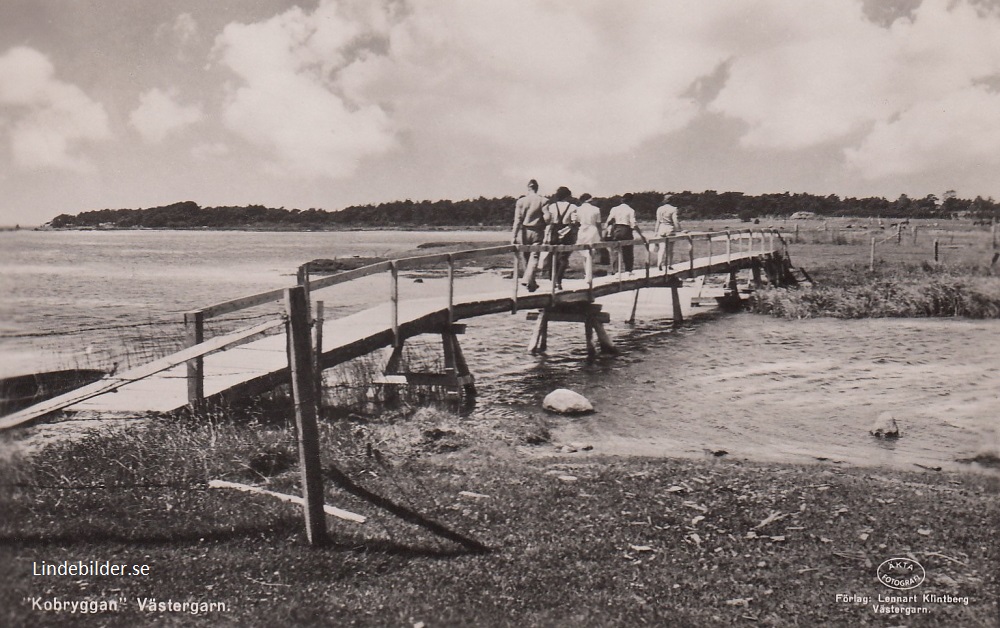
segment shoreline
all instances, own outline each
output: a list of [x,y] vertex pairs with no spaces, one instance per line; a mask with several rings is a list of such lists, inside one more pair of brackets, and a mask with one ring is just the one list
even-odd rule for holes
[[[928,576],[919,593],[968,598],[968,604],[916,603],[939,625],[987,625],[996,612],[1000,480],[976,475],[771,464],[721,459],[688,460],[522,455],[519,447],[475,442],[464,452],[447,451],[455,433],[429,437],[416,430],[423,447],[416,458],[379,446],[378,458],[366,454],[364,439],[339,448],[335,465],[356,483],[488,547],[485,553],[461,549],[345,491],[327,476],[327,502],[369,518],[363,525],[330,522],[331,544],[313,549],[305,544],[300,509],[277,501],[223,490],[190,490],[200,478],[220,477],[216,452],[209,452],[204,475],[173,467],[164,475],[146,464],[125,476],[111,464],[89,469],[76,488],[4,488],[0,535],[16,540],[0,546],[0,559],[12,566],[0,579],[0,599],[17,625],[37,616],[16,600],[33,594],[71,599],[112,595],[130,600],[154,593],[164,599],[230,602],[225,611],[192,619],[197,624],[273,622],[282,617],[297,623],[396,624],[400,616],[437,625],[605,625],[612,616],[615,624],[708,625],[753,621],[771,625],[860,625],[878,620],[866,603],[845,603],[836,593],[872,598],[896,593],[875,582],[876,567],[896,555],[918,560]],[[149,565],[149,579],[89,578],[85,594],[72,578],[28,578],[33,560],[54,564],[106,557],[122,563]],[[267,468],[249,458],[249,464],[268,477],[267,488],[295,494],[297,471],[274,458]],[[231,464],[259,449],[232,442],[226,426],[216,427]],[[133,605],[105,618],[107,625],[127,626],[145,617]],[[248,468],[231,468],[225,478],[257,485],[262,479]],[[83,518],[50,515],[87,503]],[[105,450],[112,460],[132,448],[131,440]],[[59,459],[69,459],[100,445],[65,450]],[[250,443],[276,442],[275,438],[257,435]],[[154,479],[160,487],[127,488]],[[423,425],[435,424],[434,416],[424,415]]]

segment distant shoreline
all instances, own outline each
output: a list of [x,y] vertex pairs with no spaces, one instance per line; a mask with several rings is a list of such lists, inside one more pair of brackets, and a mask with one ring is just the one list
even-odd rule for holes
[[[426,231],[442,232],[459,231],[475,231],[479,232],[494,231],[507,231],[506,227],[498,225],[454,225],[450,226],[432,225],[370,226],[326,226],[311,228],[284,228],[268,226],[197,227],[175,227],[163,228],[141,227],[53,227],[43,226],[29,228],[21,227],[21,231],[177,231],[208,232],[240,231],[245,232],[291,232],[298,233],[321,232],[382,231],[401,231],[405,232]],[[0,230],[16,231],[14,228],[0,228]]]

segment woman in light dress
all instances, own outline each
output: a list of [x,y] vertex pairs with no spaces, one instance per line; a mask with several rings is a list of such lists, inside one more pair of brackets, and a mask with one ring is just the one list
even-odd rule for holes
[[[600,226],[601,222],[600,209],[591,203],[592,196],[586,192],[579,197],[579,205],[576,211],[577,219],[580,224],[576,244],[594,244],[602,241]],[[591,250],[581,250],[585,260],[585,280],[589,286],[593,279],[593,254]]]

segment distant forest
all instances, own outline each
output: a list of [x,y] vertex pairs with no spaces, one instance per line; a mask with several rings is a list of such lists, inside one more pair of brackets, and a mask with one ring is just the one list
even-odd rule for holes
[[[259,205],[210,207],[201,207],[191,200],[165,206],[140,209],[109,209],[86,211],[76,215],[61,214],[48,223],[51,228],[164,229],[248,229],[281,230],[440,227],[505,227],[511,225],[515,198],[509,197],[455,201],[402,201],[354,206],[337,211],[270,208]],[[760,218],[783,218],[798,212],[810,212],[819,217],[949,218],[966,217],[987,223],[1000,219],[1000,206],[991,199],[961,199],[948,194],[943,202],[933,195],[917,199],[902,195],[892,202],[883,198],[844,198],[791,193],[751,195],[735,192],[698,192],[676,192],[671,202],[682,210],[682,217],[689,219],[727,219],[750,221]],[[641,221],[652,221],[664,193],[650,191],[634,194],[633,205]],[[606,216],[611,207],[620,202],[620,196],[594,200]]]

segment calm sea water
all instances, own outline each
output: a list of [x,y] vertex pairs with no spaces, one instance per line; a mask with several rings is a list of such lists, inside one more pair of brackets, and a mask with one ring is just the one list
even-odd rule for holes
[[[586,363],[582,329],[572,323],[551,324],[548,356],[530,356],[526,348],[532,325],[523,315],[504,314],[469,320],[462,344],[480,392],[474,416],[501,419],[511,413],[540,413],[540,400],[554,388],[567,387],[585,394],[596,406],[595,414],[577,418],[548,417],[559,441],[591,444],[597,453],[686,456],[703,456],[724,450],[732,457],[795,461],[826,459],[828,464],[869,464],[914,468],[913,464],[960,469],[955,461],[1000,446],[1000,321],[939,320],[786,321],[746,314],[714,314],[674,329],[667,322],[667,303],[653,293],[640,301],[635,325],[623,324],[632,303],[628,294],[604,300],[612,319],[609,331],[622,353]],[[181,313],[220,301],[293,284],[296,267],[309,259],[390,254],[433,241],[491,242],[505,238],[498,232],[391,232],[293,233],[136,231],[132,232],[1,232],[0,243],[0,376],[54,368],[107,366],[125,353],[134,359],[166,349],[165,335],[179,339]],[[385,299],[388,291],[376,282],[338,292],[327,301],[330,311],[356,309]],[[893,412],[904,435],[894,442],[877,441],[867,434],[872,421],[883,411]],[[498,289],[510,284],[497,269],[462,278],[462,285]],[[420,284],[409,279],[403,293],[418,294],[434,281]]]

